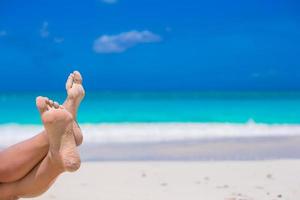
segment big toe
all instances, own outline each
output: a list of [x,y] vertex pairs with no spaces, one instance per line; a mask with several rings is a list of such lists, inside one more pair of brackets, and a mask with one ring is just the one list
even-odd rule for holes
[[82,84],[82,77],[79,71],[75,71],[73,72],[74,76],[74,83],[81,84]]
[[45,110],[46,112],[48,108],[47,105],[48,98],[40,96],[36,98],[36,105],[38,109],[41,114],[45,112]]

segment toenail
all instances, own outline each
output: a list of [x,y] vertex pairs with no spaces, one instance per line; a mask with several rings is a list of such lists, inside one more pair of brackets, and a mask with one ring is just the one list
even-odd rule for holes
[[57,108],[59,108],[59,106],[58,102],[54,102],[54,106]]

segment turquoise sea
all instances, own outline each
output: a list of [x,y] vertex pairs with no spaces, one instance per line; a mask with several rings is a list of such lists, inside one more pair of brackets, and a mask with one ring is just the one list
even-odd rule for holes
[[[80,123],[96,123],[143,122],[194,122],[245,123],[249,121],[253,121],[257,123],[278,124],[300,124],[300,92],[188,92],[183,93],[177,92],[136,93],[130,92],[87,92],[86,96],[80,108],[79,115],[79,119]],[[0,124],[12,123],[23,124],[40,124],[40,120],[39,115],[35,107],[35,97],[39,95],[47,96],[62,103],[65,97],[65,93],[49,92],[25,92],[11,93],[0,93]]]
[[[87,91],[86,96],[80,108],[79,115],[79,123],[84,136],[84,144],[81,148],[82,160],[167,160],[238,159],[249,159],[300,158],[300,92],[287,92],[283,93],[275,92],[201,92],[180,93],[178,92],[158,93],[93,92]],[[47,96],[62,103],[65,97],[65,93],[49,92],[29,92],[25,93],[0,93],[0,149],[30,138],[43,130],[38,112],[35,106],[35,98],[39,95]]]

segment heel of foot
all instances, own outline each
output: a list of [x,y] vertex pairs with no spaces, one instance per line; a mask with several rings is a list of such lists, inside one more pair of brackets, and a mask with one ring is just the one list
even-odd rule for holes
[[66,153],[49,151],[48,156],[49,160],[50,159],[54,166],[55,166],[60,170],[63,172],[64,171],[72,172],[76,171],[80,168],[81,164],[81,161],[79,155],[76,151],[72,151],[74,152],[68,154]]
[[64,167],[66,171],[71,172],[77,171],[80,167],[81,165],[81,161],[79,157],[77,158],[75,158],[64,160]]

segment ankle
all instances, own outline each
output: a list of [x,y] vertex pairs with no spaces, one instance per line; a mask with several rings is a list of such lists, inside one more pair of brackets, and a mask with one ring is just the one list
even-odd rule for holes
[[40,137],[40,140],[37,141],[39,141],[38,144],[38,146],[39,144],[41,148],[47,148],[48,150],[49,146],[49,138],[47,133],[45,129],[42,133],[41,131],[41,134],[40,134],[35,137]]

